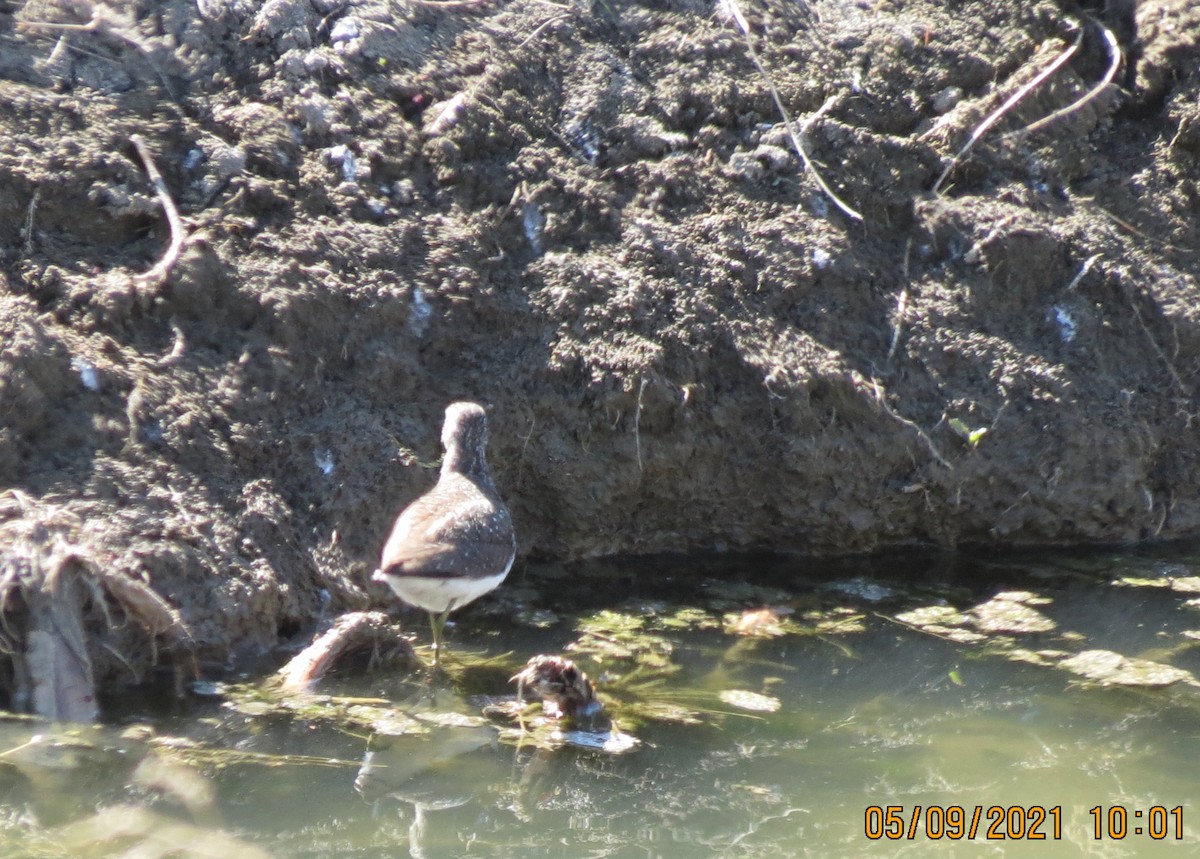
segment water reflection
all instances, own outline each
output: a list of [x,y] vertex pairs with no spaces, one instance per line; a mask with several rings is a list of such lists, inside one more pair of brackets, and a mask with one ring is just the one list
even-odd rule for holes
[[[409,854],[416,859],[437,854],[430,851],[432,844],[449,840],[445,836],[435,839],[429,829],[431,812],[460,808],[475,800],[481,785],[479,767],[461,758],[495,743],[496,731],[490,725],[464,724],[460,725],[441,725],[428,735],[389,737],[373,735],[353,787],[370,806],[376,819],[396,811],[396,806],[412,806],[412,821],[408,831]],[[448,831],[454,831],[453,821],[444,824]],[[491,759],[488,755],[481,760],[483,767]]]

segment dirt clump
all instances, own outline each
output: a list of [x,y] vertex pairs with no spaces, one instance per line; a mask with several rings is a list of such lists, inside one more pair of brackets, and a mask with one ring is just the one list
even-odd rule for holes
[[[19,577],[68,551],[83,569],[124,576],[159,594],[186,625],[188,648],[219,662],[268,647],[320,619],[387,599],[367,578],[394,514],[432,482],[440,414],[448,401],[473,398],[490,406],[496,479],[517,521],[522,555],[570,558],[616,553],[763,547],[821,554],[912,544],[1090,543],[1194,536],[1200,529],[1200,437],[1194,429],[1200,350],[1200,43],[1195,3],[856,2],[740,3],[757,50],[817,171],[862,220],[845,216],[803,168],[768,88],[726,6],[683,0],[555,5],[531,0],[171,0],[107,5],[86,0],[29,0],[0,10],[0,480],[0,551],[6,651],[21,652]],[[125,605],[108,588],[84,588],[77,597],[99,684],[145,673],[157,630],[119,623]],[[186,238],[164,279],[145,279],[172,242],[162,201],[133,142],[139,135],[182,217]],[[1007,109],[1003,105],[1069,50],[1068,59]],[[8,666],[0,681],[20,692],[20,666]]]

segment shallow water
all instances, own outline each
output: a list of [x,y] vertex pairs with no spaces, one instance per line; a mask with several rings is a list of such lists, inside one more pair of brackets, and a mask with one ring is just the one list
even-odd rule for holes
[[[831,563],[781,559],[659,560],[518,571],[495,596],[462,614],[449,636],[452,681],[345,670],[324,680],[320,693],[363,699],[385,736],[310,711],[288,714],[227,691],[174,704],[154,690],[108,703],[117,727],[68,734],[21,722],[0,723],[0,856],[164,854],[165,846],[189,845],[195,855],[343,856],[957,856],[1190,855],[1197,847],[1200,771],[1192,759],[1200,727],[1200,654],[1190,631],[1200,629],[1200,556],[1174,549],[1153,554],[1061,555],[995,560],[911,556]],[[478,718],[486,704],[514,695],[507,678],[533,653],[566,653],[594,679],[631,748],[620,754],[577,744],[519,743],[510,721]],[[1156,662],[1105,672],[1106,657],[1071,661],[1089,650]],[[931,627],[915,609],[930,608],[959,617]],[[406,616],[425,642],[425,621],[416,613]]]

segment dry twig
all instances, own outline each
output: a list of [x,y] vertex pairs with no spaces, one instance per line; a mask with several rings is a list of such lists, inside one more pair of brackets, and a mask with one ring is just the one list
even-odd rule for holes
[[1082,29],[1078,29],[1074,43],[1061,53],[1039,73],[1021,87],[998,108],[990,114],[975,128],[967,142],[951,160],[930,191],[936,195],[950,174],[974,146],[992,126],[1070,59],[1079,48],[1082,40]]
[[[122,17],[120,12],[102,4],[93,4],[85,0],[80,4],[83,9],[90,8],[91,16],[87,23],[79,24],[25,20],[17,22],[17,31],[32,30],[37,31],[82,32],[95,33],[110,37],[131,46],[141,53],[159,78],[169,98],[178,105],[178,99],[166,75],[155,61],[151,50],[137,32],[136,26],[128,16]],[[91,53],[70,45],[73,50],[86,54]]]
[[33,234],[36,210],[40,199],[41,186],[39,186],[34,189],[28,208],[26,220],[22,230],[23,246],[23,256],[27,258],[32,254],[33,248]]
[[915,422],[895,412],[886,401],[886,393],[881,385],[875,379],[870,380],[876,402],[885,414],[904,426],[914,431],[936,461],[948,470],[954,468],[940,452],[927,432]]
[[1172,380],[1181,393],[1185,396],[1190,392],[1177,371],[1172,360],[1161,347],[1138,309],[1135,295],[1131,291],[1128,296],[1136,320],[1149,341],[1153,350],[1163,363]]
[[1105,39],[1110,59],[1110,64],[1100,82],[1078,99],[1065,107],[1060,109],[1014,133],[1013,136],[1022,136],[1035,133],[1061,118],[1080,109],[1100,95],[1113,80],[1123,59],[1123,54],[1113,32],[1098,21],[1093,21],[1100,29]]
[[187,344],[186,336],[176,320],[173,317],[169,323],[174,335],[173,346],[169,353],[160,358],[148,361],[149,365],[156,369],[165,369],[178,363],[185,356]]
[[168,221],[171,237],[171,241],[159,262],[147,271],[134,277],[139,284],[156,286],[161,284],[166,280],[177,261],[184,245],[186,236],[181,217],[143,138],[139,135],[133,135],[130,140],[142,161],[147,174],[153,184]]
[[897,305],[893,320],[892,335],[886,361],[891,361],[897,350],[904,322],[906,317],[909,293],[906,285],[897,298]]
[[1078,272],[1064,290],[1069,292],[1074,290],[1090,270],[1097,261],[1101,258],[1102,254],[1095,254],[1085,261]]
[[643,377],[640,381],[638,390],[637,405],[634,422],[635,445],[639,472],[644,471],[643,464],[640,437],[640,421],[643,405],[643,396],[647,380]]
[[745,38],[750,58],[766,83],[776,107],[783,119],[794,149],[804,165],[822,192],[846,215],[854,220],[863,221],[863,216],[838,197],[819,174],[807,151],[802,139],[813,122],[828,112],[836,101],[837,96],[832,96],[803,124],[799,136],[795,130],[795,125],[772,78],[759,57],[754,45],[749,24],[735,0],[724,0],[735,22]]

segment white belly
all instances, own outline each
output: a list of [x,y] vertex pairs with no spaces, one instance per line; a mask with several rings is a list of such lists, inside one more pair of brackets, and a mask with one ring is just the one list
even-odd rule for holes
[[427,578],[418,576],[384,577],[377,573],[376,578],[382,578],[403,601],[428,611],[438,613],[462,607],[494,589],[504,580],[511,565],[511,560],[509,566],[496,575],[482,578]]

